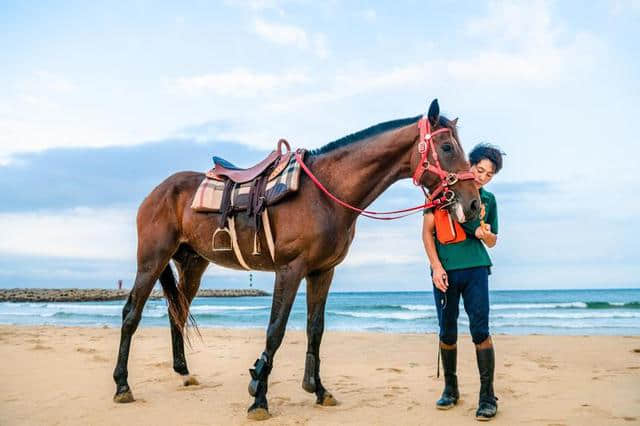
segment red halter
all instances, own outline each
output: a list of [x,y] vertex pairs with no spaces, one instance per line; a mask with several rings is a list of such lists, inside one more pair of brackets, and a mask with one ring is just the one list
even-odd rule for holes
[[[299,149],[295,152],[295,159],[310,178],[327,196],[342,206],[357,212],[366,217],[381,220],[391,220],[401,218],[427,208],[442,207],[452,203],[455,198],[455,193],[448,188],[461,180],[475,179],[473,173],[467,170],[455,173],[448,172],[442,169],[433,142],[433,136],[447,131],[451,132],[450,128],[443,128],[431,133],[428,118],[422,118],[418,123],[420,134],[420,141],[417,148],[421,154],[420,162],[413,176],[413,181],[416,186],[421,186],[428,201],[421,205],[401,210],[382,212],[369,211],[355,207],[339,199],[328,191],[303,162],[302,156],[303,150]],[[428,196],[420,180],[427,170],[435,174],[442,180],[437,188]],[[428,162],[428,155],[430,145],[435,166]],[[386,217],[379,217],[378,215],[388,215],[402,213],[401,215]],[[444,192],[441,197],[435,198],[440,192]]]
[[[456,194],[448,188],[461,180],[470,180],[475,178],[472,172],[468,170],[457,172],[447,172],[441,167],[433,139],[435,135],[446,132],[450,132],[452,138],[454,137],[450,128],[444,128],[431,132],[431,126],[428,118],[424,117],[418,121],[420,136],[418,150],[421,155],[421,158],[413,177],[413,183],[417,186],[421,186],[429,203],[435,203],[435,205],[444,206],[453,202]],[[428,195],[420,181],[425,172],[431,172],[438,176],[441,180],[438,186]],[[434,164],[429,163],[428,158],[429,149],[431,152]],[[437,199],[435,198],[439,193],[443,193],[442,197]]]

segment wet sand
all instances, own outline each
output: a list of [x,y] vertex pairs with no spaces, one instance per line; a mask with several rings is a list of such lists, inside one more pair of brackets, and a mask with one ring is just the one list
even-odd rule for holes
[[[193,347],[186,350],[189,369],[201,384],[185,388],[172,368],[169,328],[140,328],[134,337],[129,365],[129,382],[136,400],[129,404],[114,404],[112,398],[115,387],[112,377],[119,339],[119,329],[101,328],[0,326],[0,425],[109,425],[113,424],[166,425],[256,424],[246,419],[246,410],[252,401],[247,392],[248,370],[264,347],[264,331],[253,329],[202,329],[203,340],[192,337]],[[320,407],[315,404],[315,396],[301,390],[306,342],[304,331],[289,331],[276,357],[268,394],[272,418],[259,424],[272,425],[308,424],[313,425],[358,424],[405,425],[461,425],[478,424],[474,419],[479,383],[473,346],[468,336],[460,336],[458,369],[461,397],[458,406],[448,411],[439,411],[433,406],[442,389],[442,378],[436,379],[436,339],[434,335],[339,332],[326,331],[321,351],[321,377],[325,386],[340,403],[334,407]],[[496,350],[496,393],[499,398],[499,415],[490,423],[498,425],[623,425],[640,424],[640,336],[512,336],[494,335]]]

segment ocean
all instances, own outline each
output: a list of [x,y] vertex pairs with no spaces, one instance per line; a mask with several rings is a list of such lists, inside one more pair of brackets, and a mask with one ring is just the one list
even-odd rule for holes
[[[490,332],[519,335],[532,334],[575,335],[640,335],[640,289],[614,289],[610,290],[550,290],[490,291],[491,310],[490,319]],[[330,293],[326,307],[325,326],[326,330],[343,330],[400,333],[421,333],[437,331],[437,319],[432,292],[362,292],[342,293]],[[0,324],[78,326],[97,326],[120,327],[123,301],[108,302],[56,303],[22,303],[6,302],[0,303]],[[266,328],[270,313],[271,297],[240,297],[236,298],[195,298],[191,311],[200,327]],[[169,326],[165,300],[149,300],[144,310],[141,326]],[[306,329],[306,294],[300,293],[297,297],[289,319],[288,329]],[[468,333],[468,319],[461,303],[460,310],[459,333]]]

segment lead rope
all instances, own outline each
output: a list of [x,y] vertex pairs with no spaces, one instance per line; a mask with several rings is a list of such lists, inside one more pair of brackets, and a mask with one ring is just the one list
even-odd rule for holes
[[[440,374],[440,343],[439,334],[438,332],[437,345],[437,371],[436,378],[439,378]],[[444,298],[440,301],[442,308],[443,312],[447,305],[447,300],[446,293],[443,293]],[[439,291],[441,290],[435,289]]]
[[[369,211],[355,207],[339,199],[326,189],[323,185],[309,169],[304,163],[300,154],[300,150],[295,151],[295,158],[303,170],[318,188],[324,192],[327,196],[340,205],[357,212],[366,217],[379,220],[392,220],[402,218],[418,212],[425,209],[438,206],[448,201],[445,196],[438,198],[417,206],[405,209],[393,211],[381,212]],[[405,213],[397,216],[379,217],[376,215],[385,215],[396,214],[398,213]]]

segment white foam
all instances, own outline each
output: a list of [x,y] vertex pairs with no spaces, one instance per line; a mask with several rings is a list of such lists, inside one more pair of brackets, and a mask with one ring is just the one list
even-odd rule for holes
[[400,305],[401,308],[413,311],[420,311],[435,310],[435,306],[433,305]]
[[640,318],[640,313],[630,312],[593,312],[575,313],[568,312],[564,313],[524,313],[502,314],[492,315],[493,318],[511,318],[522,319],[535,318],[558,319],[599,319],[622,318]]
[[230,311],[258,310],[269,309],[269,306],[235,306],[213,305],[201,305],[197,306],[191,306],[190,311],[195,313],[200,312],[207,312]]
[[329,313],[344,316],[359,318],[391,319],[404,320],[413,320],[427,318],[434,318],[436,314],[426,314],[414,312],[392,312],[378,313],[360,312],[338,311],[329,311]]
[[587,304],[583,302],[566,302],[564,303],[530,303],[520,304],[516,303],[512,304],[499,304],[491,305],[491,309],[499,310],[504,309],[543,309],[566,308],[587,308]]

